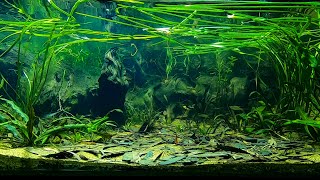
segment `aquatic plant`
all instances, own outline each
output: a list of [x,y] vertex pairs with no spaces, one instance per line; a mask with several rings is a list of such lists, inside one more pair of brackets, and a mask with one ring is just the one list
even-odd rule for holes
[[58,134],[62,132],[68,131],[81,130],[86,133],[89,134],[98,133],[101,128],[102,125],[112,126],[116,126],[114,122],[114,121],[109,120],[109,113],[113,111],[123,112],[120,110],[118,108],[107,113],[104,117],[98,118],[94,120],[87,119],[85,120],[89,120],[89,123],[82,123],[84,119],[72,117],[63,117],[55,119],[55,121],[60,121],[64,119],[74,119],[74,120],[79,123],[73,124],[67,124],[60,126],[53,127],[48,129],[43,132],[35,139],[34,143],[36,144],[40,141],[42,145],[43,144],[47,142],[48,138]]
[[14,138],[18,139],[18,141],[22,142],[29,139],[29,135],[27,127],[27,124],[29,120],[29,117],[22,111],[20,107],[16,105],[13,101],[8,100],[4,98],[0,98],[1,102],[0,111],[0,127],[3,127],[11,133]]
[[[276,82],[280,92],[276,102],[274,107],[267,109],[263,106],[254,107],[246,114],[241,114],[245,120],[254,119],[261,129],[280,125],[278,121],[284,121],[283,117],[290,119],[294,119],[302,115],[296,112],[296,107],[301,107],[309,116],[313,115],[315,120],[319,113],[319,85],[316,79],[318,75],[319,33],[319,11],[320,3],[314,2],[224,2],[206,4],[196,3],[192,4],[158,3],[153,3],[152,7],[143,6],[136,0],[133,7],[130,1],[120,1],[125,3],[120,3],[118,8],[119,18],[123,20],[121,23],[141,29],[160,38],[157,44],[170,44],[174,57],[196,54],[200,55],[204,54],[226,52],[231,51],[243,57],[248,57],[247,64],[254,73],[256,87],[268,86],[260,76],[261,62],[270,62],[276,74],[277,80]],[[135,16],[121,14],[122,8],[135,12]],[[167,72],[172,72],[171,66],[168,62]],[[255,50],[258,54],[250,52],[250,48]]]
[[166,51],[167,56],[166,63],[166,79],[168,79],[170,74],[172,71],[176,63],[176,58],[173,56],[172,51],[169,46],[168,44],[168,48],[167,46]]
[[[50,0],[45,5],[50,18],[34,19],[19,3],[11,5],[25,17],[20,22],[0,20],[1,30],[6,36],[0,42],[11,42],[11,44],[0,56],[4,56],[18,44],[19,53],[25,39],[37,37],[44,41],[45,48],[40,50],[36,58],[31,75],[24,76],[21,58],[17,59],[19,83],[25,80],[28,94],[24,100],[21,85],[17,85],[18,94],[22,94],[19,103],[26,114],[31,117],[28,124],[28,133],[32,141],[32,132],[35,116],[33,107],[45,83],[50,64],[58,54],[65,51],[72,46],[89,42],[108,42],[116,40],[157,40],[152,46],[163,45],[167,48],[167,59],[165,71],[166,77],[175,75],[175,64],[180,63],[178,57],[182,57],[182,64],[189,65],[193,63],[190,59],[190,55],[202,55],[215,53],[228,52],[236,53],[238,58],[246,59],[247,65],[254,71],[256,87],[266,84],[260,76],[259,71],[261,62],[270,62],[277,76],[277,83],[280,93],[274,107],[269,109],[259,104],[248,112],[240,112],[240,115],[234,114],[231,118],[236,117],[249,122],[256,121],[258,128],[267,128],[277,120],[277,116],[270,115],[268,111],[291,120],[303,116],[295,107],[299,107],[313,119],[318,117],[320,108],[319,103],[319,85],[316,79],[319,75],[318,69],[319,47],[319,2],[255,2],[245,1],[212,3],[208,4],[196,3],[192,4],[162,3],[153,3],[151,8],[140,1],[124,0],[117,0],[118,7],[116,11],[117,19],[109,19],[75,11],[77,7],[90,0],[77,0],[69,13],[58,7],[54,0]],[[100,20],[138,29],[141,34],[116,34],[109,32],[95,31],[83,28],[76,20],[75,15]],[[232,64],[232,59],[220,59],[220,78],[221,86],[225,85],[226,79],[221,71],[224,60]],[[257,50],[260,54],[252,53],[252,49]],[[239,122],[239,126],[247,123]]]
[[[88,134],[94,134],[98,133],[101,129],[102,125],[115,126],[114,121],[109,120],[108,116],[111,110],[106,116],[92,120],[85,118],[78,118],[71,116],[67,116],[55,119],[55,121],[69,120],[73,120],[78,123],[72,124],[60,124],[62,125],[47,128],[41,131],[41,130],[34,127],[32,133],[33,140],[31,145],[45,144],[49,138],[58,135],[58,134],[66,131],[70,132],[74,131],[75,135],[80,130]],[[12,133],[12,138],[16,139],[19,143],[23,144],[27,143],[29,146],[30,137],[28,127],[28,123],[30,120],[28,115],[24,113],[20,107],[16,105],[14,101],[8,100],[4,98],[0,98],[1,102],[0,111],[0,127],[4,127],[8,132]],[[89,121],[89,123],[81,123],[85,120]],[[115,111],[121,111],[116,109]]]
[[[146,132],[152,130],[154,127],[155,121],[156,123],[157,116],[159,116],[159,112],[155,111],[153,106],[153,102],[149,102],[145,100],[143,101],[144,107],[138,107],[133,105],[132,101],[127,100],[125,103],[126,111],[126,121],[122,128],[127,131]],[[148,98],[147,93],[144,98]],[[138,126],[140,128],[134,128]],[[135,100],[137,100],[136,97]]]
[[[60,21],[60,19],[39,19],[41,20],[34,19],[30,16],[25,11],[19,2],[16,4],[10,4],[14,7],[27,18],[25,21],[15,22],[9,21],[1,21],[0,23],[5,27],[1,29],[5,32],[14,32],[2,39],[1,42],[6,41],[10,38],[17,36],[15,41],[11,45],[11,46],[2,53],[0,57],[4,56],[14,47],[18,44],[17,69],[17,83],[15,91],[16,91],[16,98],[15,100],[28,117],[27,128],[28,133],[27,140],[27,145],[32,145],[34,142],[34,134],[33,134],[36,118],[34,107],[39,100],[42,91],[46,82],[50,67],[50,65],[58,51],[60,51],[62,48],[55,49],[61,37],[69,34],[68,29],[72,29],[76,27],[76,25],[69,21]],[[23,67],[24,62],[21,58],[22,45],[24,41],[28,36],[31,38],[38,37],[41,39],[46,39],[44,45],[44,49],[40,50],[34,59],[31,66],[30,72],[26,73]]]
[[[305,21],[299,21],[293,24],[297,28],[285,28],[279,27],[279,31],[275,33],[271,33],[269,37],[263,45],[270,58],[270,60],[277,76],[277,82],[280,94],[278,102],[275,107],[276,112],[283,115],[289,121],[283,124],[285,125],[294,124],[301,124],[305,125],[306,132],[314,139],[317,139],[309,132],[308,127],[318,128],[316,122],[319,115],[320,109],[319,105],[320,101],[319,81],[316,80],[319,78],[319,67],[318,63],[319,55],[319,43],[318,39],[319,33],[319,21],[310,16],[306,16]],[[311,123],[310,119],[314,119],[314,123]],[[317,129],[314,133],[318,134]]]
[[[120,35],[112,35],[112,33],[106,32],[99,32],[88,29],[81,29],[79,24],[76,21],[73,15],[77,8],[80,4],[89,1],[87,0],[79,0],[75,3],[70,12],[66,12],[59,8],[53,1],[48,1],[52,7],[68,17],[66,19],[54,18],[35,19],[29,15],[19,1],[14,4],[5,1],[16,9],[23,17],[17,21],[13,21],[1,20],[0,23],[2,32],[7,35],[0,40],[0,43],[12,43],[9,47],[0,54],[0,58],[6,56],[8,52],[17,46],[17,85],[14,90],[7,80],[1,79],[12,89],[5,89],[5,91],[14,91],[17,97],[10,97],[15,103],[17,107],[21,107],[21,111],[25,113],[28,118],[26,124],[27,135],[23,132],[26,145],[34,145],[36,138],[34,133],[36,120],[38,119],[34,109],[38,102],[44,87],[45,86],[52,62],[54,62],[56,55],[75,44],[90,42],[105,42],[115,40],[128,39],[132,36]],[[24,41],[31,38],[35,39],[39,42],[44,41],[44,48],[39,50],[32,62],[31,68],[28,73],[23,65],[28,63],[21,58],[22,48]],[[78,125],[76,126],[70,125],[70,127],[56,128],[47,133],[51,134],[57,131],[66,130],[80,127],[84,127],[84,125]],[[87,34],[78,38],[74,38],[74,34]],[[89,38],[85,36],[97,35],[101,38]],[[45,140],[47,136],[45,134],[40,137]],[[22,125],[16,123],[16,125]]]
[[232,74],[232,70],[236,61],[237,61],[237,58],[233,56],[227,57],[229,58],[224,57],[220,52],[216,53],[216,60],[215,58],[216,64],[216,68],[215,68],[218,79],[217,84],[216,100],[217,104],[223,105],[224,104],[223,101],[224,101],[226,96],[227,96],[227,91],[229,81]]
[[[34,124],[36,120],[36,116],[34,112],[34,106],[38,101],[46,81],[51,61],[54,56],[53,50],[49,47],[53,47],[54,42],[52,42],[53,38],[53,33],[56,27],[54,23],[52,25],[52,29],[49,35],[48,40],[45,44],[45,49],[39,52],[32,63],[30,75],[32,76],[30,78],[23,68],[24,61],[20,57],[21,52],[21,48],[25,33],[29,31],[32,25],[38,26],[43,23],[43,19],[38,21],[35,21],[24,27],[14,43],[5,51],[1,55],[1,57],[5,55],[10,49],[14,47],[17,42],[18,44],[17,71],[17,84],[15,89],[17,98],[16,101],[26,114],[29,118],[27,123],[28,135],[28,140],[32,145],[33,139],[33,132]],[[24,86],[19,83],[23,83],[25,82]]]
[[278,108],[283,110],[280,111],[292,110],[299,106],[303,108],[305,112],[309,112],[313,109],[309,106],[314,106],[318,111],[320,106],[316,106],[319,102],[318,98],[317,83],[314,79],[317,75],[317,61],[309,48],[309,47],[304,45],[304,43],[301,39],[301,37],[297,37],[298,33],[293,32],[287,28],[280,34],[275,34],[269,38],[273,41],[265,44],[267,49],[274,68],[277,75],[277,82],[279,85],[280,93],[281,93],[279,98],[280,100]]
[[299,119],[291,120],[286,121],[284,124],[285,126],[290,125],[303,125],[305,130],[310,137],[314,140],[318,141],[320,140],[319,137],[320,121],[309,117],[309,116],[301,107],[297,107],[296,110],[296,112],[298,112],[300,117]]
[[[154,45],[165,44],[171,47],[170,57],[187,56],[194,54],[202,55],[215,52],[216,53],[231,51],[236,53],[240,56],[248,57],[247,64],[254,71],[256,87],[261,86],[268,86],[259,75],[261,62],[270,61],[277,77],[277,86],[280,92],[277,102],[272,113],[295,119],[300,113],[290,113],[300,107],[315,119],[319,113],[319,95],[318,84],[315,80],[317,76],[319,47],[319,2],[313,2],[234,2],[203,4],[199,3],[187,4],[153,3],[153,7],[144,7],[140,1],[121,1],[117,10],[120,24],[126,25],[141,29],[159,39]],[[261,119],[260,115],[269,116],[258,109],[263,108],[259,106],[254,108],[247,115],[253,119],[255,115],[258,123]],[[168,61],[166,70],[166,74],[171,73],[173,61]],[[133,11],[136,16],[121,13],[123,9]],[[250,48],[258,51],[258,55],[250,52]],[[276,122],[276,117],[271,120]],[[77,13],[84,16],[88,15]]]

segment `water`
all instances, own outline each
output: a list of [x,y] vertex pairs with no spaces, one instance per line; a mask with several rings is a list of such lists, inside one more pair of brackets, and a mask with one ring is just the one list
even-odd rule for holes
[[[55,144],[58,148],[49,153],[40,153],[32,149],[27,151],[46,157],[58,157],[55,153],[89,143],[94,144],[89,152],[98,151],[90,154],[80,154],[81,150],[69,150],[69,154],[62,154],[62,159],[87,160],[102,162],[118,162],[153,166],[174,164],[183,165],[187,164],[198,165],[232,161],[277,161],[290,159],[282,152],[290,147],[295,153],[318,153],[319,147],[313,144],[319,142],[319,63],[319,3],[315,1],[301,2],[251,1],[203,1],[199,0],[179,1],[166,0],[158,1],[113,1],[75,0],[67,1],[25,0],[1,2],[0,25],[0,70],[1,74],[0,93],[0,133],[2,141],[11,148],[20,147],[44,147]],[[302,158],[296,161],[319,162],[314,159]]]

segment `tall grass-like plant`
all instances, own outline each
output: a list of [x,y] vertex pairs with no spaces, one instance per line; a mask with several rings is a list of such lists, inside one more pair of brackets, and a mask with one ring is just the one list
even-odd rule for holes
[[166,63],[166,79],[168,79],[170,74],[172,71],[176,63],[176,59],[172,53],[172,51],[170,47],[169,48],[169,44],[166,50],[166,56],[167,54]]
[[280,111],[284,112],[289,110],[293,110],[297,107],[301,107],[306,112],[310,113],[315,107],[319,112],[318,85],[316,79],[317,69],[317,61],[307,46],[303,42],[294,29],[290,29],[286,28],[269,36],[270,39],[264,45],[268,53],[274,69],[277,74],[277,81],[280,92],[278,107]]
[[[199,55],[211,53],[219,53],[223,51],[232,51],[237,53],[241,56],[248,56],[260,61],[260,57],[243,51],[244,48],[252,48],[261,49],[261,54],[268,54],[278,77],[277,84],[281,91],[277,108],[279,113],[287,113],[299,106],[309,115],[316,114],[319,109],[318,84],[316,80],[318,76],[318,57],[320,42],[319,23],[319,13],[317,18],[310,16],[309,9],[319,12],[320,6],[319,2],[281,2],[277,3],[241,1],[233,2],[223,2],[207,4],[195,3],[196,4],[154,3],[154,7],[145,7],[141,1],[119,0],[117,12],[118,20],[109,19],[88,14],[77,12],[78,7],[89,0],[77,0],[69,13],[57,6],[54,0],[50,0],[45,4],[50,6],[50,10],[57,12],[64,16],[39,19],[34,19],[18,4],[10,4],[25,17],[19,21],[12,21],[0,20],[1,30],[6,36],[0,40],[0,43],[10,42],[11,44],[0,56],[4,56],[15,47],[18,47],[17,67],[18,83],[25,81],[27,85],[17,84],[18,104],[29,117],[28,124],[28,144],[34,143],[33,132],[34,123],[36,116],[34,112],[34,107],[44,86],[50,66],[57,54],[74,45],[89,42],[108,42],[118,40],[145,40],[156,39],[160,41],[154,45],[166,43],[170,44],[170,56],[175,57],[194,54]],[[142,34],[117,34],[90,30],[81,28],[74,15],[97,19],[139,29]],[[32,73],[25,73],[22,65],[21,50],[23,42],[30,37],[44,39],[44,49],[40,50],[33,63]],[[173,60],[167,64],[167,75],[173,71]],[[133,16],[123,13],[129,11],[138,16]],[[310,40],[302,40],[310,35]],[[295,11],[299,9],[308,11]]]
[[14,42],[5,52],[0,55],[3,56],[12,48],[17,44],[18,48],[17,63],[17,83],[15,91],[16,91],[16,99],[17,105],[21,107],[28,117],[27,126],[27,133],[28,135],[26,140],[28,145],[32,145],[34,140],[34,135],[33,137],[34,130],[34,126],[36,118],[34,107],[37,103],[42,92],[44,86],[47,79],[48,72],[50,68],[50,65],[54,56],[53,48],[55,43],[53,38],[55,29],[56,27],[55,23],[52,24],[52,28],[48,35],[48,39],[45,44],[45,48],[38,53],[32,63],[31,68],[31,73],[26,72],[22,65],[25,63],[21,57],[22,50],[21,47],[25,36],[27,32],[29,32],[33,25],[38,26],[43,22],[40,20],[29,23],[26,27],[25,26],[17,38]]
[[[33,145],[35,140],[34,133],[34,128],[36,120],[36,116],[34,108],[40,97],[47,79],[51,64],[55,56],[58,52],[56,46],[59,42],[60,38],[69,34],[73,31],[76,26],[74,26],[74,19],[72,15],[79,4],[86,1],[80,0],[77,1],[68,15],[68,19],[64,22],[59,19],[45,19],[37,20],[28,15],[21,5],[19,1],[11,5],[18,9],[20,13],[21,13],[27,17],[26,21],[22,22],[9,22],[6,27],[3,28],[4,31],[13,31],[15,32],[1,40],[2,41],[6,40],[12,36],[18,36],[9,48],[0,55],[3,56],[13,48],[18,43],[17,68],[17,83],[16,89],[17,95],[16,99],[17,105],[19,105],[28,117],[27,128],[26,145]],[[39,51],[32,63],[30,73],[26,72],[22,65],[24,63],[21,57],[22,49],[21,47],[26,37],[36,36],[43,37],[47,39],[44,44],[44,49]],[[19,24],[22,30],[13,30],[9,26],[19,28]],[[54,1],[48,1],[58,10],[62,10],[55,6]]]
[[[286,28],[270,36],[269,42],[264,44],[274,68],[277,75],[277,82],[280,94],[278,102],[275,107],[275,111],[280,114],[283,114],[287,121],[283,125],[299,124],[304,125],[306,133],[315,140],[318,140],[317,136],[319,135],[319,124],[320,102],[319,69],[319,52],[320,50],[318,46],[320,42],[314,43],[309,43],[317,37],[309,37],[309,39],[305,41],[303,35],[308,34],[308,32],[296,32],[296,29],[290,29]],[[309,129],[310,127],[314,129],[313,134]]]
[[[13,49],[17,47],[17,58],[16,62],[17,68],[17,84],[16,88],[8,89],[4,91],[14,91],[17,97],[11,97],[11,100],[2,99],[2,102],[12,105],[11,111],[4,108],[0,111],[1,117],[1,125],[5,127],[22,140],[21,143],[25,145],[32,145],[39,140],[39,133],[35,126],[38,119],[34,109],[40,98],[47,80],[51,65],[55,60],[56,55],[75,44],[90,42],[106,42],[116,40],[126,40],[136,37],[119,34],[114,34],[107,32],[101,32],[88,29],[81,29],[73,15],[76,11],[77,7],[88,0],[78,0],[71,9],[70,12],[66,12],[57,6],[53,0],[49,1],[52,8],[66,16],[66,19],[54,18],[35,19],[31,17],[18,1],[14,4],[7,2],[25,17],[15,21],[0,20],[1,32],[8,35],[0,39],[0,43],[12,43],[9,47],[0,54],[0,57],[4,57]],[[24,51],[23,46],[25,41],[32,38],[39,40],[44,41],[43,49],[39,49],[31,63],[29,70],[24,67],[24,64],[29,64],[21,57]],[[88,125],[71,125],[67,127],[57,127],[40,136],[44,143],[50,134],[65,130],[86,128]],[[16,112],[23,112],[23,121],[14,116],[9,115]],[[3,75],[0,81],[12,87]],[[97,120],[98,125],[104,123],[108,118]],[[80,38],[74,38],[75,34],[79,34],[84,35],[85,39],[80,36],[75,36]],[[94,36],[98,36],[98,38],[89,38],[86,36]],[[137,36],[143,40],[144,36]],[[91,126],[96,126],[94,122]]]
[[[269,112],[275,114],[269,123],[274,120],[276,121],[278,117],[289,119],[295,119],[301,117],[301,110],[306,113],[314,119],[318,117],[320,108],[319,89],[319,67],[318,63],[319,59],[320,38],[319,20],[320,2],[244,2],[240,1],[234,2],[221,2],[206,4],[199,3],[189,4],[182,3],[178,4],[174,3],[154,3],[152,8],[135,4],[131,6],[129,1],[124,0],[125,4],[120,4],[118,9],[119,17],[123,22],[142,29],[149,33],[159,37],[159,43],[170,41],[175,56],[183,56],[191,54],[203,55],[202,54],[226,52],[231,51],[238,53],[239,57],[250,58],[252,62],[247,61],[248,66],[254,71],[255,75],[256,86],[262,85],[266,86],[259,74],[260,65],[263,61],[271,63],[277,78],[275,83],[281,94],[275,94],[278,98],[274,106],[264,110],[264,115],[253,108],[254,112],[259,115],[265,116]],[[134,11],[136,16],[132,16],[124,15],[120,13],[122,9]],[[250,52],[250,48],[254,49],[259,51],[259,55]],[[257,116],[257,122],[265,118]],[[297,106],[301,109],[297,112]],[[250,116],[252,120],[256,116]]]

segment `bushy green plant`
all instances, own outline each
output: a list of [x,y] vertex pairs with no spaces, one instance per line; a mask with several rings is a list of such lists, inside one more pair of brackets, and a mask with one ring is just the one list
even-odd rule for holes
[[[32,144],[30,144],[30,137],[28,127],[28,122],[30,121],[28,115],[24,113],[20,107],[16,105],[14,101],[8,100],[4,98],[0,98],[0,130],[7,132],[12,134],[14,139],[18,141],[22,145],[26,144],[27,145],[34,145],[45,144],[49,138],[64,132],[71,132],[75,130],[75,136],[79,130],[88,134],[98,133],[103,125],[111,126],[115,126],[114,121],[110,121],[108,117],[109,113],[105,116],[101,118],[98,118],[94,120],[86,119],[90,123],[82,123],[83,119],[74,117],[73,116],[57,118],[55,121],[61,121],[66,119],[73,120],[78,123],[70,124],[63,124],[59,126],[50,127],[41,131],[35,127],[33,127],[34,129],[32,132],[33,139]],[[121,111],[116,109],[115,111]]]
[[303,125],[305,130],[310,137],[315,140],[320,141],[319,136],[320,130],[319,132],[320,127],[320,123],[319,119],[314,119],[310,118],[308,114],[304,112],[304,111],[301,107],[297,107],[296,110],[297,111],[300,117],[299,119],[291,120],[287,120],[283,125],[287,126],[290,125],[298,124],[299,125]]

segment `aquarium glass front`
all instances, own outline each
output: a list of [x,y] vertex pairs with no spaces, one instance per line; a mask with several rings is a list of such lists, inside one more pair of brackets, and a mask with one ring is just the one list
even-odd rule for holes
[[59,174],[106,175],[239,175],[243,176],[260,175],[320,175],[320,3],[316,1],[230,0],[14,0],[1,0],[0,8],[0,174],[55,175]]

